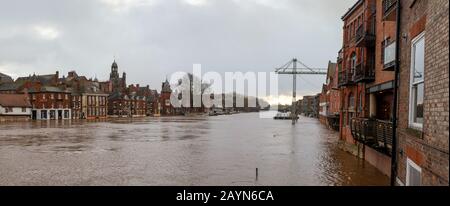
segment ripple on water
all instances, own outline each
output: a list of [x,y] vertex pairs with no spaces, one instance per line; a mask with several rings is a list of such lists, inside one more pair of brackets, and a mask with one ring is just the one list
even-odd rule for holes
[[[328,185],[388,185],[388,179],[373,167],[362,163],[356,158],[337,149],[338,135],[319,124],[318,120],[302,117],[297,125],[292,126],[289,121],[275,121],[271,119],[260,119],[257,114],[240,114],[231,116],[207,117],[174,117],[127,119],[116,119],[105,121],[54,121],[0,124],[0,174],[0,185],[21,185],[26,184],[49,185],[78,185],[82,184],[107,185]],[[255,168],[260,168],[260,178],[255,182]],[[33,171],[33,176],[27,175],[27,171]]]

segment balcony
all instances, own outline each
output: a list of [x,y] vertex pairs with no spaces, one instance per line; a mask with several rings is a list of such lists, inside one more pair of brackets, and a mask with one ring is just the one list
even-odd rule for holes
[[362,25],[357,29],[355,37],[355,45],[358,47],[373,47],[375,44],[375,36],[374,29],[366,29],[366,26]]
[[344,57],[343,51],[341,49],[338,54],[337,63],[341,63],[343,61]]
[[386,21],[396,21],[396,16],[397,12],[396,7],[397,9],[398,0],[383,0],[382,4],[383,6],[383,20]]
[[372,119],[356,118],[351,119],[351,129],[352,135],[355,140],[364,144],[380,152],[390,155],[392,154],[393,133],[392,132],[393,126],[392,122]]
[[384,46],[384,60],[383,58],[384,64],[384,70],[387,71],[392,71],[395,69],[396,59],[396,42],[394,41]]
[[353,74],[350,69],[349,69],[339,72],[338,77],[338,87],[349,86],[354,84],[353,79]]
[[365,63],[361,63],[355,67],[355,74],[354,79],[355,83],[364,82],[370,82],[375,80],[375,69],[373,64],[369,63],[363,64]]

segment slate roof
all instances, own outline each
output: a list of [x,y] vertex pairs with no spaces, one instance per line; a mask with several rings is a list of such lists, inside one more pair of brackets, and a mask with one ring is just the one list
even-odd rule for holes
[[70,93],[71,91],[67,89],[63,89],[59,87],[49,86],[45,86],[41,87],[41,88],[37,90],[34,88],[32,88],[27,92],[32,93],[41,93],[45,92],[56,93]]
[[[56,75],[57,74],[52,74],[48,75],[32,75],[28,77],[20,77],[15,81],[20,83],[28,81],[35,82],[39,82],[43,85],[47,85],[52,84]],[[58,78],[57,76],[56,78]]]
[[1,73],[0,74],[0,84],[3,83],[8,83],[13,82],[13,79],[9,76],[5,74]]
[[16,91],[23,85],[18,83],[12,82],[7,82],[9,83],[4,83],[0,84],[0,91]]

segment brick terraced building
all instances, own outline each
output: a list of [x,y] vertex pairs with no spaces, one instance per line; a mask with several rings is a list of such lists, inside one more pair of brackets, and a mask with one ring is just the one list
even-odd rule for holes
[[400,32],[402,39],[398,41],[400,45],[399,86],[398,134],[397,173],[397,185],[449,185],[449,51],[449,0],[400,0],[400,7]]
[[344,42],[337,61],[338,75],[338,85],[340,92],[340,136],[345,149],[366,160],[388,176],[398,185],[448,185],[449,171],[449,64],[448,57],[449,53],[448,0],[386,0],[380,1],[360,0],[341,18],[344,22]]

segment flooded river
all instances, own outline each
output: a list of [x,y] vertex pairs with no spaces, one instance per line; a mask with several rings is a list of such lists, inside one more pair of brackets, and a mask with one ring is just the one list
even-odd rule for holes
[[[338,149],[337,144],[337,133],[327,129],[315,119],[300,117],[298,125],[292,126],[289,121],[278,121],[270,119],[260,119],[257,113],[212,117],[172,117],[112,120],[100,122],[76,121],[44,121],[17,123],[0,123],[0,185],[271,185],[275,186],[286,185],[388,185],[389,179],[369,164]],[[255,169],[259,167],[259,176],[256,181]]]

